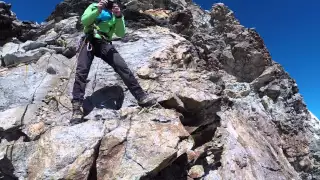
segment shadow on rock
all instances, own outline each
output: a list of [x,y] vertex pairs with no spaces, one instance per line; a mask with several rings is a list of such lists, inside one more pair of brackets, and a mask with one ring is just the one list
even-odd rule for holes
[[0,160],[0,179],[9,180],[17,180],[18,178],[14,176],[14,168],[10,160],[6,157],[4,157],[4,158]]
[[188,159],[187,154],[184,154],[177,159],[169,166],[160,171],[157,175],[153,176],[147,176],[140,179],[142,180],[165,180],[163,179],[170,180],[188,180]]
[[103,108],[108,109],[118,110],[121,109],[124,99],[124,92],[121,86],[112,86],[108,87],[105,87],[95,92],[90,96],[86,97],[83,104],[84,114],[85,116],[89,114],[94,108],[103,109]]
[[6,139],[8,142],[15,141],[21,138],[22,137],[23,137],[23,141],[25,142],[29,142],[30,140],[30,138],[24,133],[22,131],[20,128],[21,127],[14,127],[12,128],[4,131],[1,127],[0,130],[0,144],[2,139]]

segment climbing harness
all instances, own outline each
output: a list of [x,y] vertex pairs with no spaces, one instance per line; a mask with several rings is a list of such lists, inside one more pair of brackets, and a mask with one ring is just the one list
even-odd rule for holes
[[87,42],[87,51],[90,52],[93,50],[93,47],[91,43],[89,42]]

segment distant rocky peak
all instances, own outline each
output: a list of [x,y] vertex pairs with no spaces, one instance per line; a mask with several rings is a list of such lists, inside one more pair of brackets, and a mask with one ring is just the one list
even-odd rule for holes
[[11,38],[17,38],[22,41],[30,40],[31,39],[36,35],[36,29],[40,27],[39,26],[38,24],[30,21],[22,21],[18,20],[16,14],[10,10],[12,6],[13,5],[9,4],[4,3],[6,2],[0,1],[0,28],[1,26],[0,33],[0,45],[2,45],[7,42],[11,40]]
[[319,121],[319,119],[311,112],[310,111],[311,117],[311,118],[316,119],[314,120]]

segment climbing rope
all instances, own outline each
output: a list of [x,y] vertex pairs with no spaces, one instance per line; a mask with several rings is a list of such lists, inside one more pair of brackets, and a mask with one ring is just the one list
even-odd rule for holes
[[28,64],[26,64],[25,68],[26,66],[26,70],[25,81],[24,82],[26,83],[28,76]]

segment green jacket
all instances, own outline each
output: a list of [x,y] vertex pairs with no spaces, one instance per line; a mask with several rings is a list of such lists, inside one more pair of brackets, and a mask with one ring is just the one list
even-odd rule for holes
[[[94,29],[103,33],[106,33],[108,37],[107,36],[108,40],[111,40],[114,34],[119,37],[123,37],[125,34],[126,29],[124,19],[124,17],[118,18],[112,13],[108,11],[103,10],[100,14],[97,7],[97,3],[92,3],[85,11],[81,18],[81,21],[84,27],[84,32],[87,33],[93,30]],[[94,37],[100,39],[101,39],[101,37],[98,33],[94,33]],[[94,28],[93,24],[95,24],[98,29]]]

